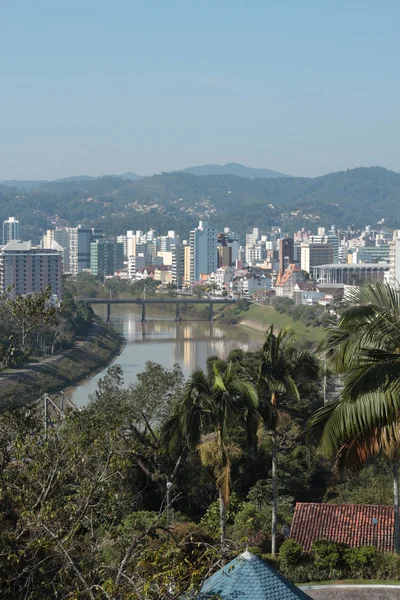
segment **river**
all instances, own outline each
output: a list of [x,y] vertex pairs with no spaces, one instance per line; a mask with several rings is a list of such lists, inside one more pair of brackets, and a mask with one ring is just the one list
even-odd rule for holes
[[[114,362],[123,368],[125,386],[135,382],[137,374],[144,370],[146,361],[153,361],[170,368],[177,362],[186,376],[196,367],[205,368],[207,358],[212,354],[225,359],[233,349],[240,348],[247,352],[258,349],[262,342],[263,334],[236,326],[225,326],[205,321],[187,321],[175,322],[171,313],[148,311],[148,321],[141,323],[139,311],[135,306],[113,305],[111,315],[113,327],[126,338],[126,346]],[[78,386],[67,390],[68,395],[76,405],[83,406],[87,403],[89,395],[96,390],[98,380],[105,375],[107,369],[89,378]],[[104,318],[103,307],[99,307],[97,311]]]

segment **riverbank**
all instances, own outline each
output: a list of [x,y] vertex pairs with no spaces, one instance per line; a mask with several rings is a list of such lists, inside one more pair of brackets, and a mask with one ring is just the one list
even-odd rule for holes
[[21,369],[17,369],[6,373],[0,373],[0,412],[12,406],[25,405],[36,400],[45,392],[54,393],[63,390],[68,387],[80,384],[88,377],[94,375],[108,365],[124,349],[125,341],[123,336],[110,327],[100,322],[94,324],[90,333],[86,338],[78,340],[73,347],[60,354],[29,365]]
[[326,333],[322,327],[306,327],[301,321],[295,321],[288,315],[279,313],[272,307],[259,304],[253,303],[249,308],[241,313],[241,319],[239,323],[240,327],[246,327],[260,332],[264,332],[272,325],[278,330],[291,329],[296,336],[305,341],[310,345],[319,343]]

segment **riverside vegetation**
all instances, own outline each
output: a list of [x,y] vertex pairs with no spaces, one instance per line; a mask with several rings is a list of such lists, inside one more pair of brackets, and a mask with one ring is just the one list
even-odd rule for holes
[[108,364],[121,347],[124,341],[110,328],[106,327],[95,315],[91,307],[75,301],[67,289],[60,306],[52,306],[50,291],[48,290],[34,296],[18,297],[14,299],[4,296],[0,308],[0,409],[15,403],[23,404],[38,398],[42,393],[56,391],[78,382],[97,369]]
[[[122,600],[194,597],[203,579],[246,546],[270,560],[287,576],[301,582],[343,577],[392,579],[400,577],[399,554],[381,554],[369,547],[350,550],[329,541],[315,543],[309,556],[291,540],[283,541],[282,526],[291,522],[295,502],[324,500],[334,502],[393,503],[392,481],[397,457],[399,354],[400,293],[378,283],[361,290],[343,310],[338,325],[329,329],[327,339],[318,353],[300,350],[289,333],[268,332],[260,352],[233,351],[226,361],[210,356],[205,371],[197,370],[185,381],[178,365],[169,370],[151,361],[130,388],[124,388],[121,367],[111,366],[85,409],[68,413],[57,429],[44,430],[41,415],[24,407],[0,414],[0,509],[2,515],[0,565],[2,598],[24,597],[33,600],[67,597]],[[324,370],[318,356],[323,351],[332,368],[343,372],[344,392],[339,400],[323,407],[321,390]],[[379,378],[370,376],[379,367]],[[367,466],[361,464],[370,455]]]

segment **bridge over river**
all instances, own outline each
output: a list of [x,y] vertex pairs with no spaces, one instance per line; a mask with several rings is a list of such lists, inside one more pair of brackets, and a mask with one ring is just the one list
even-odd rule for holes
[[88,297],[77,297],[76,300],[92,305],[107,305],[107,322],[109,322],[111,318],[111,305],[116,304],[135,304],[141,306],[141,320],[142,322],[146,321],[146,305],[153,305],[172,304],[176,305],[176,313],[175,320],[178,321],[181,319],[180,314],[180,306],[197,304],[209,306],[209,320],[212,321],[214,316],[214,305],[231,305],[236,303],[236,299],[221,299],[187,298],[172,298],[128,299],[86,298]]

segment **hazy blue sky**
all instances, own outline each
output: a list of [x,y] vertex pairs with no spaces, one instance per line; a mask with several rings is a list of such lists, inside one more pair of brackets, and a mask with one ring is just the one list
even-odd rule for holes
[[294,175],[312,176],[362,165],[382,165],[400,172],[400,121],[399,34],[400,2],[391,0],[113,0],[2,0],[0,7],[0,179],[23,178],[53,178],[83,173],[94,175],[130,171],[145,174],[197,164],[239,162],[250,166],[270,168]]

